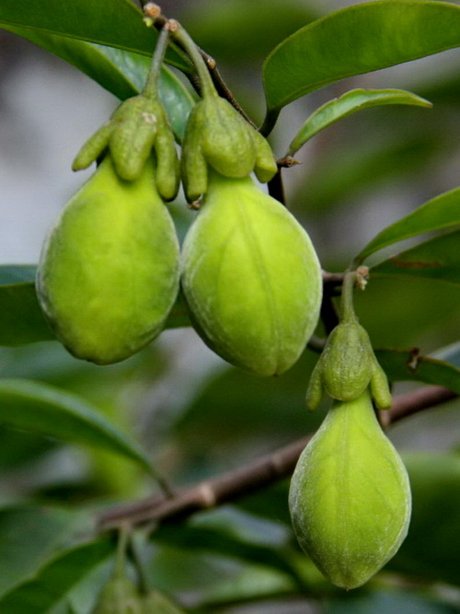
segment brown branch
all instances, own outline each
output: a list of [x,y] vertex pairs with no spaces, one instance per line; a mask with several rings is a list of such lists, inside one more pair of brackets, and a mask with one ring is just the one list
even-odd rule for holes
[[[243,497],[260,490],[290,475],[295,467],[299,456],[312,435],[309,435],[237,469],[177,492],[176,496],[168,499],[158,496],[110,509],[102,514],[99,521],[99,529],[104,530],[112,529],[127,523],[134,525],[153,523],[177,522],[186,518],[197,512],[216,507],[231,501],[235,502]],[[391,410],[383,414],[387,425],[395,423],[409,416],[457,397],[455,393],[443,387],[431,386],[396,397]]]

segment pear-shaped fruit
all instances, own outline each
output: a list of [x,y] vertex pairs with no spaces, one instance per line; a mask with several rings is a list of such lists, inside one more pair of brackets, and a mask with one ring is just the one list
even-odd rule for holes
[[397,552],[407,533],[411,510],[411,496],[407,472],[397,452],[382,431],[375,416],[368,390],[352,402],[337,402],[330,411],[319,430],[304,450],[298,462],[291,481],[289,503],[294,530],[301,546],[327,578],[335,585],[349,589],[360,586],[368,580]]
[[196,328],[208,345],[229,362],[262,375],[279,374],[291,367],[298,358],[317,323],[321,301],[322,289],[321,269],[313,246],[306,232],[279,202],[262,192],[248,176],[242,179],[230,179],[214,173],[211,177],[208,191],[202,207],[184,242],[182,261],[182,281],[184,293]]
[[129,182],[120,179],[114,169],[110,157],[106,157],[93,176],[68,203],[43,248],[38,271],[37,284],[38,296],[45,314],[57,336],[73,355],[101,364],[113,363],[127,358],[152,340],[161,330],[177,295],[179,279],[179,250],[173,222],[155,188],[155,173],[152,159],[148,161],[139,179]]

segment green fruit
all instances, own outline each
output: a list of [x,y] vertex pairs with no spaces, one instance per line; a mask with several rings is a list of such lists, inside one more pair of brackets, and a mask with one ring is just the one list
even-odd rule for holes
[[281,374],[295,363],[317,324],[322,294],[321,270],[315,251],[307,234],[290,213],[278,202],[261,191],[250,178],[231,179],[213,173],[204,203],[184,242],[182,262],[182,285],[194,324],[207,344],[229,362],[263,375]]
[[114,170],[110,157],[106,157],[95,173],[67,205],[43,248],[37,276],[37,291],[42,308],[57,336],[73,355],[100,364],[112,363],[125,359],[147,344],[160,333],[178,292],[179,272],[179,249],[173,223],[155,188],[154,164],[149,160],[139,179],[130,183],[121,180]]
[[396,553],[407,534],[411,509],[411,496],[407,472],[397,452],[382,431],[375,416],[369,394],[366,392],[354,401],[337,403],[330,411],[319,430],[304,450],[298,462],[291,481],[289,504],[294,530],[301,546],[327,578],[335,585],[349,589],[360,586],[368,580]]
[[92,614],[143,614],[142,603],[136,587],[128,578],[118,576],[113,578],[106,584],[98,598],[96,605],[92,611]]

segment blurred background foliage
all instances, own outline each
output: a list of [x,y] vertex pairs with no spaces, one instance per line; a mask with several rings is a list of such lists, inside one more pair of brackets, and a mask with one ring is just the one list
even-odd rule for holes
[[[389,436],[407,457],[414,491],[414,517],[410,534],[397,557],[367,586],[348,595],[330,587],[296,546],[289,524],[286,483],[278,484],[233,506],[199,515],[179,528],[161,528],[143,549],[151,584],[168,592],[193,611],[240,613],[416,613],[439,614],[457,611],[460,604],[460,476],[458,436],[460,402],[455,401],[393,427]],[[189,327],[165,331],[153,345],[120,365],[100,368],[74,359],[54,341],[0,349],[0,377],[29,378],[74,391],[97,406],[110,420],[138,439],[153,461],[175,486],[183,486],[238,466],[316,429],[325,413],[307,414],[304,407],[305,388],[317,356],[308,349],[294,368],[278,379],[264,380],[232,368],[209,351]],[[288,206],[309,231],[326,270],[340,271],[379,230],[433,197],[458,185],[460,162],[460,52],[456,50],[345,81],[302,98],[285,110],[271,140],[277,155],[281,157],[305,116],[324,102],[354,87],[403,87],[432,101],[433,110],[389,106],[362,112],[324,130],[297,154],[300,164],[284,172]],[[70,163],[81,142],[109,115],[117,100],[75,69],[16,36],[0,30],[0,253],[2,263],[35,264],[46,229],[85,175],[71,176]],[[0,596],[35,573],[44,574],[49,557],[89,536],[93,511],[104,505],[150,494],[154,487],[130,461],[1,426],[0,431]],[[352,3],[313,0],[187,1],[162,2],[164,12],[182,21],[203,49],[215,57],[233,92],[258,123],[264,112],[261,76],[262,60],[276,44],[303,25],[337,7]],[[381,277],[372,280],[357,301],[357,311],[377,348],[419,349],[428,355],[459,339],[460,285]],[[86,613],[107,573],[109,552],[100,543],[95,551],[78,554],[86,561],[81,579],[64,594],[75,612]],[[193,217],[182,201],[173,207],[181,235]],[[415,384],[397,383],[395,392],[410,390]]]

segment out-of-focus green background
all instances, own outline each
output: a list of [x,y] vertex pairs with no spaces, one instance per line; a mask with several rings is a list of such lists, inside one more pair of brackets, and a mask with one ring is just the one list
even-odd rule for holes
[[[318,356],[307,350],[296,366],[280,378],[264,380],[229,366],[207,349],[191,328],[166,331],[152,346],[117,366],[97,367],[72,359],[56,341],[0,350],[0,376],[25,377],[61,386],[95,403],[110,419],[137,437],[165,475],[178,486],[237,467],[317,428],[325,413],[307,414],[303,402],[308,376]],[[342,270],[365,243],[384,227],[440,193],[457,186],[460,173],[460,52],[456,50],[379,72],[347,80],[297,101],[284,110],[271,142],[280,158],[304,118],[320,104],[354,87],[402,87],[433,101],[433,110],[393,106],[365,111],[334,125],[316,137],[296,156],[301,164],[284,172],[288,206],[309,231],[325,270]],[[186,604],[214,603],[208,611],[248,613],[347,612],[450,612],[458,595],[458,559],[443,560],[439,550],[450,548],[448,528],[444,543],[431,543],[421,517],[416,540],[428,539],[416,571],[430,583],[377,582],[374,592],[363,588],[348,596],[330,591],[310,565],[298,563],[311,581],[313,596],[299,594],[289,577],[249,555],[250,565],[235,545],[236,557],[225,539],[296,549],[287,518],[286,485],[281,485],[237,508],[230,506],[194,521],[191,531],[152,546],[151,574],[156,585],[174,593]],[[67,199],[92,171],[72,175],[70,162],[84,139],[106,119],[118,101],[75,69],[21,39],[0,30],[0,263],[36,264],[44,236]],[[163,12],[180,20],[203,48],[215,57],[228,84],[256,122],[261,122],[264,112],[261,76],[262,60],[279,41],[309,21],[352,2],[289,0],[164,1]],[[36,501],[49,505],[89,507],[148,494],[152,488],[127,461],[0,427],[0,504]],[[358,298],[357,311],[377,348],[418,348],[427,355],[460,339],[460,287],[448,284],[378,278]],[[389,435],[401,452],[446,452],[458,448],[459,402],[452,402],[396,425]],[[193,217],[180,198],[173,208],[182,234]],[[442,522],[445,510],[454,536],[455,514],[440,492],[436,520]],[[414,548],[392,569],[411,570]],[[9,550],[0,525],[0,569]],[[241,605],[246,595],[267,595],[266,602]],[[47,543],[44,533],[30,528],[36,539]],[[395,392],[411,389],[414,384],[398,383]]]

